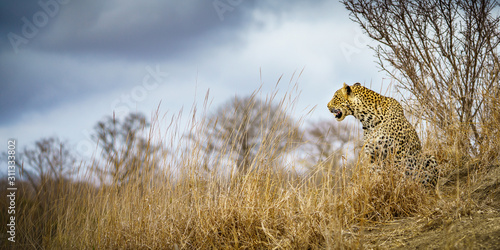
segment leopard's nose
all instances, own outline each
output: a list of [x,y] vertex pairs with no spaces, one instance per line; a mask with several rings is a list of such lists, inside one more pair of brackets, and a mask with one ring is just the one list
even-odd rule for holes
[[340,112],[340,110],[338,109],[336,109],[332,106],[328,105],[328,108],[330,112],[335,114],[336,113]]
[[331,106],[329,102],[327,105],[327,107],[330,111],[330,112],[334,113],[334,109],[335,110],[333,106],[332,105]]

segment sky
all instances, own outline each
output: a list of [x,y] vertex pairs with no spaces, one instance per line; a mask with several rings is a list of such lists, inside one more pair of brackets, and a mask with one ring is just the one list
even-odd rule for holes
[[56,136],[67,141],[79,155],[89,156],[90,135],[96,123],[114,112],[119,117],[131,112],[142,112],[148,116],[158,110],[161,115],[178,113],[181,109],[188,113],[194,103],[202,103],[208,90],[211,103],[209,109],[214,109],[236,95],[241,96],[249,95],[261,86],[265,95],[273,90],[279,77],[283,76],[278,88],[286,90],[290,80],[298,83],[299,97],[295,117],[302,117],[311,107],[318,107],[306,118],[312,121],[332,118],[326,107],[327,103],[344,82],[351,84],[359,82],[366,86],[386,86],[390,82],[377,66],[372,52],[368,47],[370,41],[350,18],[346,9],[336,0],[299,1],[227,0],[154,0],[141,1],[121,0],[42,0],[36,1],[2,0],[0,4],[0,137],[5,143],[0,152],[6,151],[8,138],[18,139],[18,148],[23,148],[44,137]]

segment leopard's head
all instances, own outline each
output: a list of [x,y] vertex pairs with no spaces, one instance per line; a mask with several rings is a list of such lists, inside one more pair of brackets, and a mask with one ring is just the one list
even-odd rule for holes
[[[328,104],[327,106],[331,113],[332,112],[335,116],[335,117],[338,121],[342,121],[346,116],[354,114],[353,113],[351,106],[352,104],[350,100],[352,99],[353,95],[351,86],[350,86],[345,83],[344,83],[342,88],[336,91],[332,99]],[[360,84],[359,83],[357,83],[352,86],[356,86]]]

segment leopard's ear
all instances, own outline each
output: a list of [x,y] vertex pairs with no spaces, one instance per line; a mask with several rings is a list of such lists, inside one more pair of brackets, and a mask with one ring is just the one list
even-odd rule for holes
[[342,93],[344,94],[344,98],[347,99],[349,95],[350,95],[352,91],[350,86],[345,83],[343,84]]
[[353,86],[360,86],[362,85],[358,82],[352,85]]

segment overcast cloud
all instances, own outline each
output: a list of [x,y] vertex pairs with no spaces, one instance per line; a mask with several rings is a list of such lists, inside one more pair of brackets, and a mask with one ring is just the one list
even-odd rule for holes
[[23,146],[43,137],[58,135],[76,145],[87,138],[95,123],[113,111],[121,115],[129,111],[154,112],[161,101],[160,111],[174,113],[183,107],[188,110],[193,102],[202,99],[209,88],[214,107],[235,95],[248,95],[263,83],[263,92],[273,89],[278,78],[283,75],[283,89],[287,89],[287,84],[292,75],[304,71],[298,82],[301,92],[299,108],[319,106],[311,117],[330,117],[325,105],[343,82],[380,86],[383,73],[378,72],[371,52],[366,46],[367,41],[360,33],[360,29],[348,19],[348,13],[338,1],[286,1],[234,0],[143,1],[93,0],[88,1],[52,0],[28,1],[5,0],[0,3],[0,74],[2,78],[0,96],[0,138],[17,138]]

